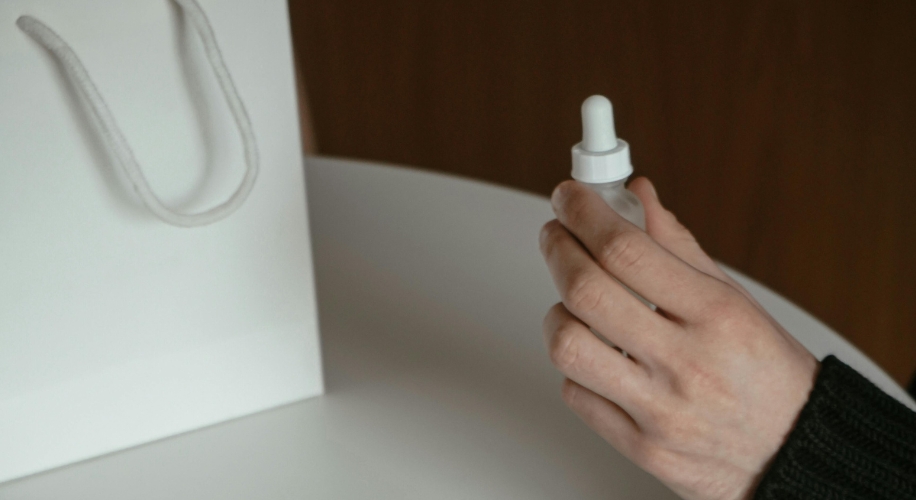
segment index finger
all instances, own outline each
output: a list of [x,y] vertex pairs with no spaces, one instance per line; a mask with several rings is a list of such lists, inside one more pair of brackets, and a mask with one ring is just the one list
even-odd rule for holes
[[558,219],[588,250],[596,261],[612,275],[637,293],[666,312],[685,320],[689,320],[719,294],[726,294],[725,283],[697,270],[660,246],[647,234],[626,220],[609,207],[599,195],[587,187],[575,181],[565,181],[554,190],[551,201]]

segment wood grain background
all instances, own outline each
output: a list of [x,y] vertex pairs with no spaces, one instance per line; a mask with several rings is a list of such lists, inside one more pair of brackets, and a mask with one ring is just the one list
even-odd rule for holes
[[602,92],[614,101],[619,135],[630,142],[636,171],[654,180],[661,197],[715,257],[770,286],[839,331],[903,383],[916,369],[916,36],[916,3],[911,0],[712,1],[500,0],[427,1],[290,0],[297,59],[306,82],[319,153],[407,164],[486,180],[546,195],[570,172],[570,146],[580,139],[579,105],[586,96]]

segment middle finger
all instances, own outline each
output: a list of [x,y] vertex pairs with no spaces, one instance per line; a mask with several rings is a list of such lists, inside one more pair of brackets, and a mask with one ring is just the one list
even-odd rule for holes
[[567,309],[597,332],[622,349],[635,356],[638,361],[645,361],[649,353],[656,352],[664,346],[673,323],[653,311],[630,293],[593,260],[591,256],[573,236],[555,219],[547,224],[542,231],[541,248],[556,286]]

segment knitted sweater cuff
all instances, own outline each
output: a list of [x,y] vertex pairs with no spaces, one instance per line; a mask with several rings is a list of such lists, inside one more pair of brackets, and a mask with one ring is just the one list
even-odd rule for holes
[[916,413],[879,389],[857,372],[831,355],[824,359],[808,401],[800,413],[796,424],[756,490],[755,500],[799,499],[916,499]]

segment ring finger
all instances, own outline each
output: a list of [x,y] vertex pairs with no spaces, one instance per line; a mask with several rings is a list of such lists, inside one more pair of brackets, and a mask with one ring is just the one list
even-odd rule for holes
[[643,368],[597,338],[584,323],[570,313],[563,304],[559,303],[551,308],[544,320],[544,333],[551,361],[566,377],[625,408],[635,409],[639,404],[639,397],[647,393],[646,389],[647,375]]

